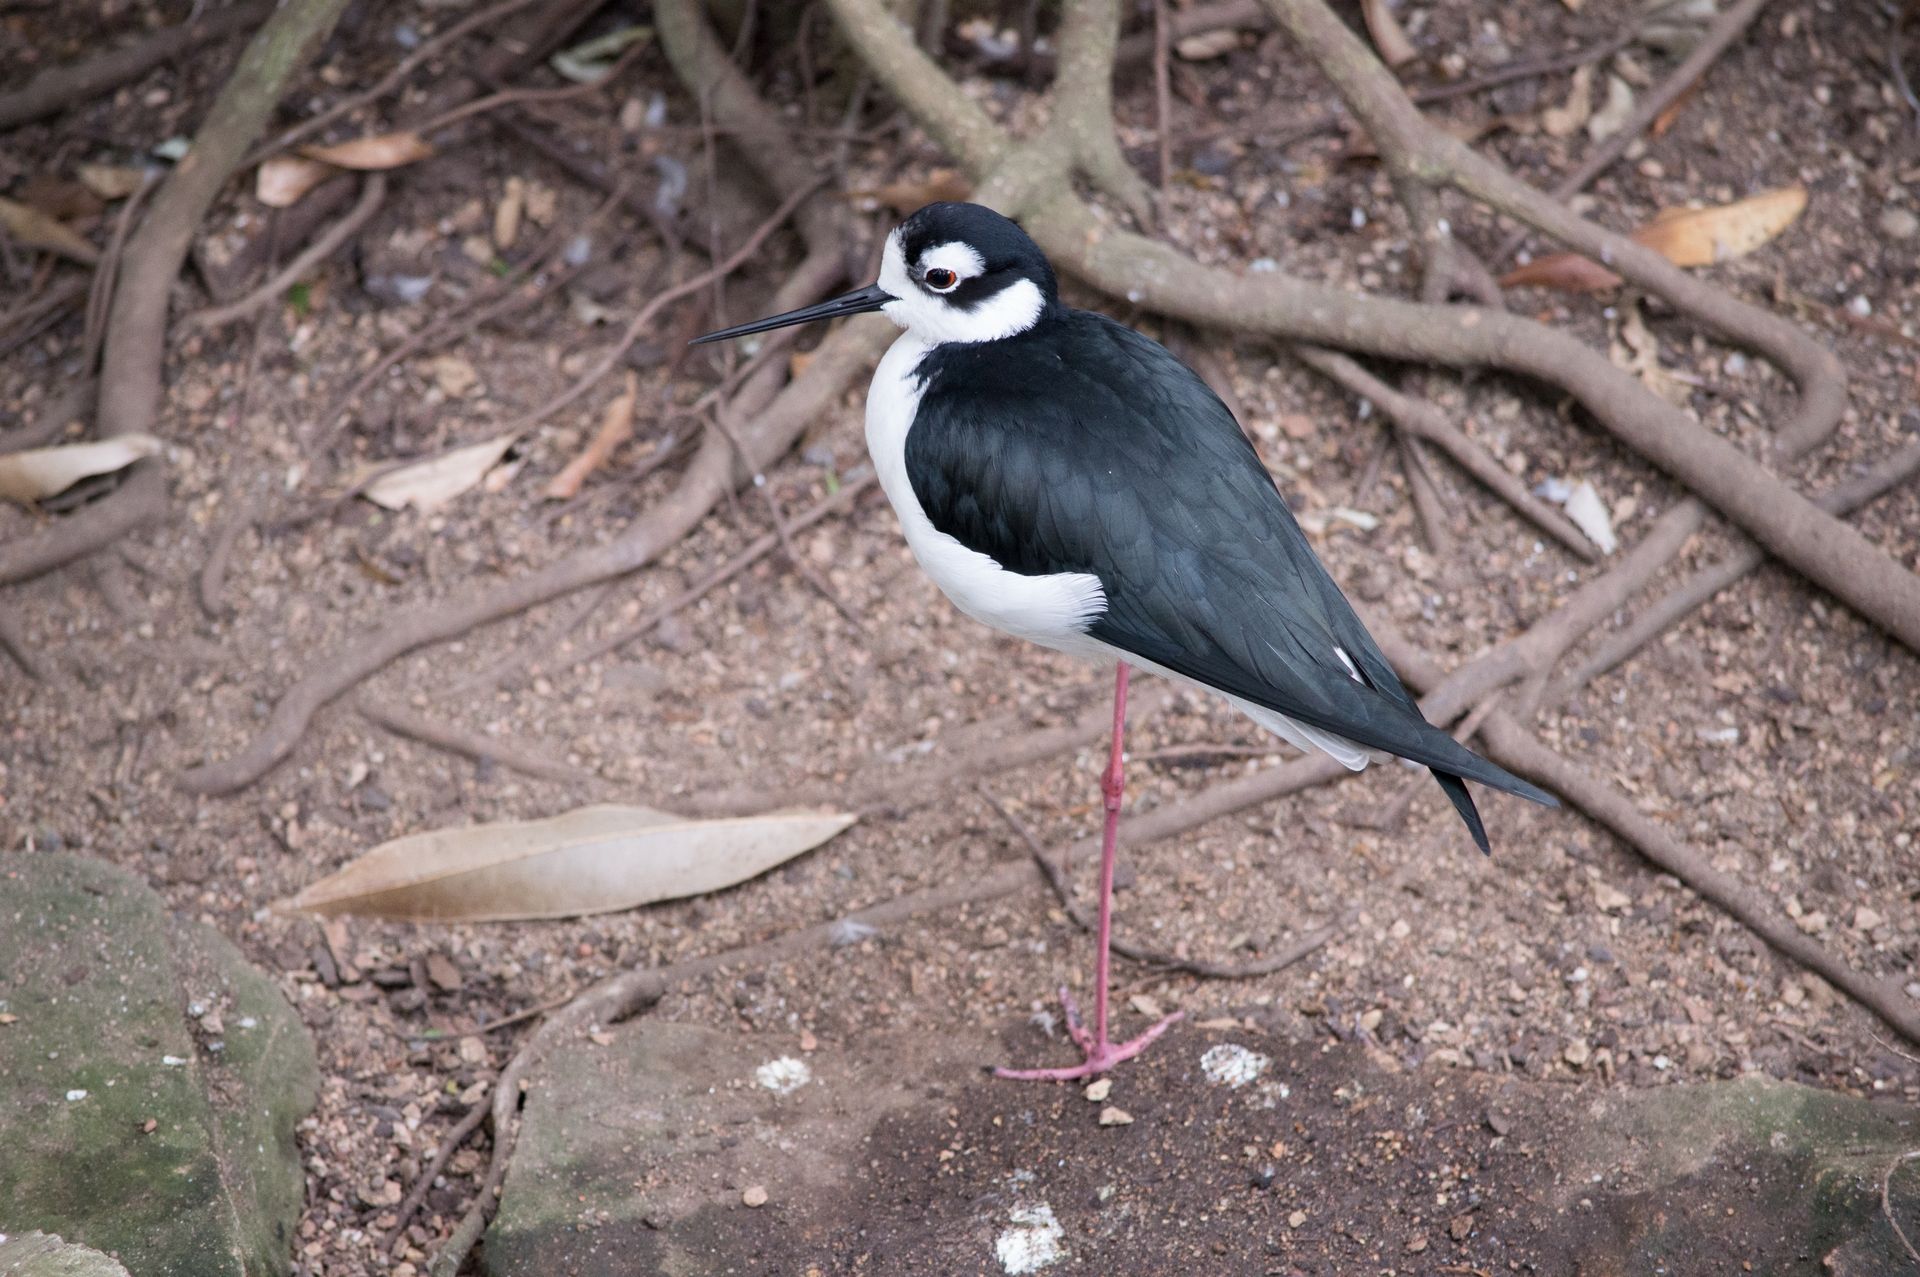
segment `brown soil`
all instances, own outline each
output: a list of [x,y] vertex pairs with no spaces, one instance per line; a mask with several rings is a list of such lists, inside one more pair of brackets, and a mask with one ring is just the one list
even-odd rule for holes
[[[802,536],[799,547],[864,620],[858,632],[776,556],[619,653],[575,667],[544,638],[583,607],[573,598],[399,661],[365,692],[599,773],[596,787],[528,779],[384,734],[342,702],[323,712],[289,761],[237,796],[195,799],[176,785],[183,769],[239,748],[292,680],[401,606],[472,591],[617,533],[673,483],[671,466],[635,484],[622,476],[691,420],[658,412],[571,508],[541,502],[538,487],[582,445],[612,387],[524,438],[520,476],[426,518],[350,502],[295,523],[365,464],[477,440],[556,391],[610,338],[560,298],[448,351],[479,374],[465,394],[421,357],[381,383],[345,430],[315,416],[381,351],[493,276],[463,252],[513,176],[557,192],[553,227],[579,223],[599,198],[506,135],[486,130],[404,175],[384,212],[295,308],[251,324],[176,345],[164,418],[176,516],[161,529],[0,598],[59,680],[0,679],[0,837],[8,847],[78,848],[139,872],[277,976],[316,1034],[329,1082],[304,1136],[312,1202],[297,1243],[305,1272],[387,1271],[375,1244],[431,1147],[525,1030],[468,1037],[476,1026],[630,966],[716,952],[1026,855],[988,806],[965,788],[901,795],[820,851],[721,896],[576,922],[460,928],[351,923],[336,954],[313,923],[263,909],[384,838],[441,825],[542,815],[607,797],[671,808],[697,795],[762,783],[832,788],[950,750],[962,731],[1011,734],[1067,721],[1107,695],[1107,675],[972,627],[918,574],[882,501]],[[1449,1225],[1445,1207],[1410,1217],[1374,1204],[1385,1183],[1470,1154],[1464,1127],[1413,1165],[1394,1164],[1387,1115],[1435,1084],[1480,1105],[1511,1075],[1564,1083],[1570,1096],[1756,1071],[1856,1093],[1919,1096],[1915,1072],[1874,1022],[1579,817],[1493,796],[1483,802],[1497,855],[1483,861],[1429,786],[1398,829],[1366,828],[1411,779],[1389,767],[1130,853],[1119,926],[1176,953],[1257,956],[1357,908],[1356,925],[1295,969],[1233,987],[1119,965],[1119,992],[1206,1017],[1243,1009],[1314,1036],[1358,1040],[1405,1070],[1372,1119],[1335,1105],[1287,1143],[1316,1149],[1316,1178],[1254,1193],[1234,1102],[1135,1112],[1122,1141],[1146,1158],[1197,1131],[1228,1157],[1215,1179],[1173,1178],[1154,1191],[1190,1220],[1223,1194],[1257,1207],[1279,1271],[1330,1272]],[[1914,855],[1920,662],[1786,573],[1766,568],[1540,726],[1864,970],[1918,979]],[[1880,9],[1801,2],[1773,8],[1666,133],[1599,183],[1591,199],[1605,221],[1628,227],[1662,207],[1805,181],[1809,212],[1780,242],[1713,275],[1749,297],[1801,296],[1855,379],[1846,423],[1795,480],[1822,487],[1917,427],[1915,347],[1844,321],[1848,302],[1914,331],[1917,242],[1880,233],[1881,213],[1920,199],[1915,122],[1887,81]],[[1383,521],[1366,534],[1337,523],[1319,545],[1337,577],[1450,665],[1517,631],[1588,572],[1456,474],[1445,472],[1462,544],[1444,561],[1428,553],[1395,468],[1365,484],[1382,432],[1340,396],[1260,343],[1204,342],[1230,368],[1247,425],[1299,511],[1358,506]],[[1385,179],[1330,138],[1273,150],[1259,141],[1322,92],[1272,37],[1219,61],[1177,67],[1176,128],[1225,136],[1181,145],[1168,237],[1212,260],[1276,257],[1301,274],[1391,290],[1415,270]],[[854,1040],[864,1025],[1019,1027],[1063,980],[1084,987],[1090,948],[1040,890],[673,994],[651,1014],[758,1033]],[[1526,480],[1591,478],[1634,537],[1676,494],[1531,387],[1487,377],[1430,388]],[[0,191],[87,160],[122,161],[191,126],[225,62],[196,58],[8,139]],[[1616,22],[1630,5],[1592,0],[1576,18],[1554,6],[1434,6],[1419,40],[1478,69]],[[1785,399],[1781,378],[1654,316],[1665,365],[1700,382],[1690,405],[1713,428],[1755,443]],[[744,499],[583,613],[571,643],[609,633],[766,530],[762,504]],[[664,94],[676,126],[699,117],[651,49],[609,103],[573,102],[553,114],[590,153],[639,169],[655,148],[700,165],[698,129],[639,140],[617,124],[618,104]],[[991,782],[1051,846],[1086,833],[1097,815],[1098,745]],[[678,271],[644,223],[614,221],[580,289],[623,319]],[[855,395],[769,477],[786,509],[804,508],[864,461]],[[345,25],[310,92],[330,100],[392,64],[396,24],[444,25],[440,5],[410,5]],[[0,408],[27,421],[71,379],[81,331],[75,319],[0,360]],[[985,1168],[1082,1157],[1111,1133],[992,1124],[984,1108],[954,1117]],[[1550,1116],[1491,1162],[1514,1195],[1481,1208],[1511,1258],[1557,1272],[1551,1240],[1525,1217],[1526,1154],[1550,1146]],[[0,80],[77,53],[97,35],[60,5],[10,11]],[[680,366],[676,337],[711,316],[688,311],[637,352],[644,405],[688,405],[718,376],[705,354]],[[1135,755],[1196,743],[1272,744],[1223,708],[1184,694],[1132,736]],[[1280,758],[1204,755],[1135,765],[1129,803],[1139,811]],[[446,1236],[484,1166],[485,1136],[455,1158],[400,1256],[415,1266]],[[848,185],[868,188],[939,163],[918,136],[854,147]],[[1857,518],[1869,537],[1911,566],[1920,537],[1920,492],[1907,488]],[[246,512],[218,620],[195,603],[195,579],[222,529]],[[1580,148],[1531,133],[1486,144],[1547,182]],[[1599,302],[1527,292],[1513,298],[1605,343],[1612,323]],[[751,315],[791,257],[781,243],[727,289],[725,318]],[[1122,95],[1127,140],[1151,144],[1152,99],[1143,80]],[[1509,115],[1560,101],[1565,76],[1496,96]],[[410,306],[368,290],[392,273],[433,275],[426,300]],[[1307,1052],[1299,1085],[1333,1093],[1342,1056]],[[1190,1264],[1238,1215],[1196,1225],[1177,1255]],[[129,33],[169,6],[114,6],[103,24]],[[26,535],[50,517],[4,507],[0,539]],[[1046,1044],[1016,1027],[1005,1058],[1032,1063]],[[469,680],[531,644],[498,688]],[[1017,118],[1027,102],[1008,81],[988,101]],[[1718,533],[1691,547],[1675,573],[1717,555]],[[258,217],[237,193],[216,230]],[[916,1187],[936,1213],[965,1193]],[[1065,1090],[1032,1099],[1050,1111],[1082,1104]],[[1283,1227],[1295,1200],[1312,1225]]]

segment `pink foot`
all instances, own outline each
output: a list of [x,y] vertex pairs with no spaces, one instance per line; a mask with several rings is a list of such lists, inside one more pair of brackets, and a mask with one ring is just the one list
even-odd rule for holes
[[993,1069],[994,1076],[1017,1080],[1073,1081],[1109,1072],[1116,1065],[1140,1053],[1184,1016],[1184,1012],[1176,1012],[1163,1018],[1134,1039],[1116,1044],[1097,1037],[1084,1026],[1076,1003],[1064,985],[1059,991],[1070,1037],[1083,1053],[1083,1062],[1075,1066],[1041,1069],[1019,1070],[1002,1067]]

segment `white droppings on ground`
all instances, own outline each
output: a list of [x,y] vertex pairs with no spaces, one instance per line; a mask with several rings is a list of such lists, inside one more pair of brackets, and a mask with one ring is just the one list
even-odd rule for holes
[[1289,1085],[1285,1082],[1265,1081],[1260,1084],[1256,1092],[1260,1098],[1261,1107],[1268,1109],[1277,1109],[1281,1102],[1289,1098],[1291,1093]]
[[1237,1089],[1259,1078],[1271,1064],[1270,1058],[1237,1044],[1226,1043],[1213,1046],[1203,1053],[1200,1063],[1203,1071],[1211,1082]]
[[996,1255],[1004,1271],[1012,1277],[1036,1272],[1066,1258],[1066,1252],[1061,1243],[1064,1233],[1049,1204],[1041,1202],[1035,1205],[1014,1207],[1008,1214],[1010,1225],[999,1234],[995,1243]]
[[787,1095],[811,1081],[811,1069],[805,1062],[793,1057],[784,1056],[759,1066],[754,1075],[759,1085],[780,1095]]
[[65,1097],[68,1102],[76,1102],[86,1099],[89,1093],[86,1089],[72,1089],[65,1092]]

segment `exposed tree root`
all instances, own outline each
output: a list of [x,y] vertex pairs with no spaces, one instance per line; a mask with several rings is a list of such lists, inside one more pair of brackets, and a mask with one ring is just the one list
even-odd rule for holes
[[132,531],[160,521],[169,512],[164,468],[156,459],[137,463],[117,489],[73,515],[61,518],[46,532],[0,546],[0,587],[26,581],[90,555]]
[[207,43],[258,25],[274,7],[268,3],[240,3],[146,36],[124,46],[73,63],[44,70],[20,89],[0,96],[0,132],[102,95],[138,78],[151,69]]

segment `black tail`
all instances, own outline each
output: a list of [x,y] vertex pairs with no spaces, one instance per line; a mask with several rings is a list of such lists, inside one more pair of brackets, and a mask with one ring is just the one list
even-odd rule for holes
[[[1433,775],[1466,825],[1475,843],[1483,854],[1491,855],[1490,843],[1482,821],[1465,783],[1459,776],[1433,769]],[[1550,794],[1499,769],[1515,783],[1511,786],[1497,785],[1500,789],[1548,806],[1559,807],[1559,801]]]

